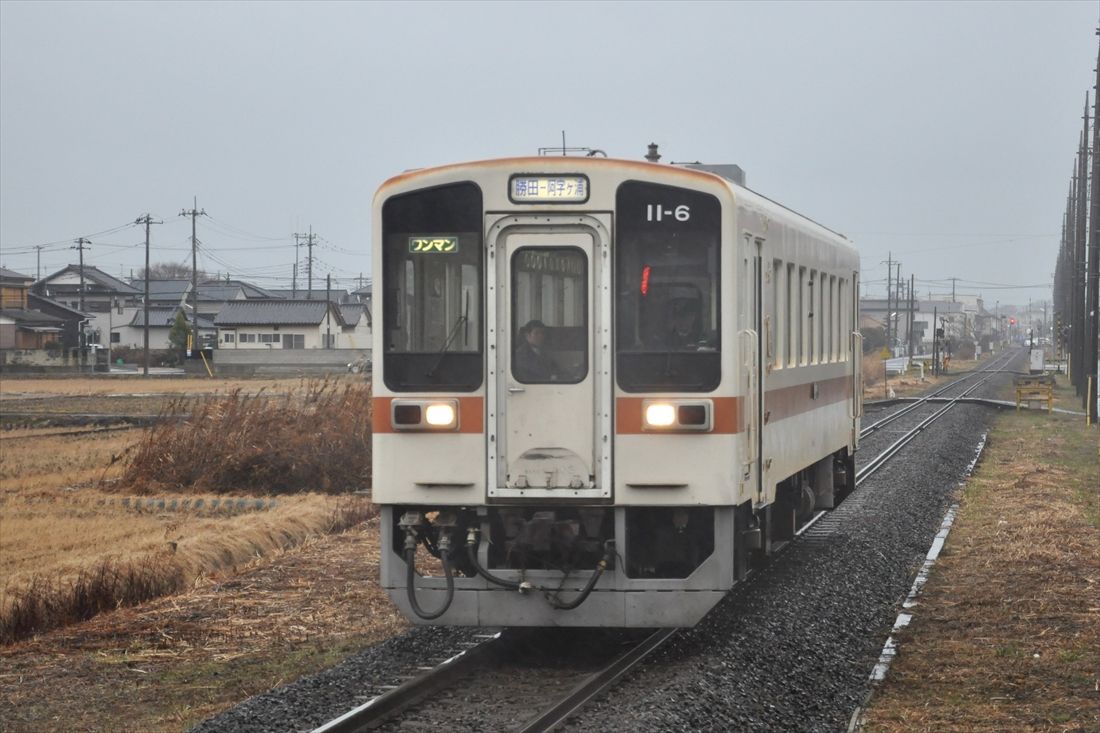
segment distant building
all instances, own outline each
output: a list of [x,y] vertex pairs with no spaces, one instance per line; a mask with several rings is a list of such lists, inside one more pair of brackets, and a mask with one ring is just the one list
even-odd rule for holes
[[[170,349],[169,333],[177,318],[177,314],[184,310],[181,306],[169,308],[156,307],[149,310],[149,349],[154,350]],[[111,333],[111,346],[122,346],[139,349],[144,348],[145,316],[143,308],[134,312],[130,321],[115,326]],[[212,320],[200,315],[197,326],[200,344],[213,344],[216,339],[217,330]]]
[[360,306],[358,318],[350,311],[346,319],[343,307],[325,300],[272,300],[227,303],[214,320],[218,330],[218,349],[319,349],[370,348],[370,325]]
[[[37,350],[50,348],[60,351],[65,348],[64,342],[66,323],[64,318],[49,314],[35,308],[28,290],[34,278],[0,267],[0,350]],[[84,317],[78,312],[78,323]]]

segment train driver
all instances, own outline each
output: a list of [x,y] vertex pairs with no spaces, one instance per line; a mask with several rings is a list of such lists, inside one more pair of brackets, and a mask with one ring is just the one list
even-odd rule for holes
[[513,368],[514,375],[519,381],[527,383],[540,383],[557,381],[561,371],[555,360],[549,355],[545,346],[546,328],[543,322],[537,319],[530,321],[520,329],[518,341],[520,346],[514,351]]

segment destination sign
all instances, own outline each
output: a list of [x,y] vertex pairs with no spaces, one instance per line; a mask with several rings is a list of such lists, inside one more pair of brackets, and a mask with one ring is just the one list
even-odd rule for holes
[[435,237],[409,237],[409,253],[455,253],[459,251],[459,241],[458,237]]
[[586,176],[580,175],[554,176],[533,175],[531,176],[513,176],[510,181],[510,200],[515,203],[536,203],[540,202],[557,203],[579,203],[587,201],[589,197],[589,182]]

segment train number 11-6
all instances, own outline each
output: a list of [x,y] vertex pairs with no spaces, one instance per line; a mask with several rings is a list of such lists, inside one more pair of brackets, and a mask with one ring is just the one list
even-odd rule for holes
[[660,222],[666,217],[674,218],[676,221],[685,222],[690,219],[690,207],[687,205],[679,205],[674,208],[665,208],[660,204],[650,204],[646,206],[646,220],[652,222]]

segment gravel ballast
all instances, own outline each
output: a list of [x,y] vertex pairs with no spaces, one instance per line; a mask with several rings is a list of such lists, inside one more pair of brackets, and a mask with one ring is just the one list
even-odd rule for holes
[[[868,679],[903,600],[994,412],[990,408],[960,404],[928,429],[817,526],[781,554],[771,566],[731,594],[695,628],[682,631],[607,696],[589,705],[566,729],[590,731],[684,731],[737,730],[768,731],[843,731],[870,688]],[[329,670],[261,695],[197,727],[195,731],[300,731],[312,729],[395,684],[417,666],[436,662],[474,640],[480,630],[421,627],[364,651]],[[480,714],[464,709],[466,695],[452,694],[451,722],[462,720],[462,730],[501,730],[500,719],[478,699]],[[977,392],[988,397],[1006,375],[1000,375]],[[860,459],[873,458],[873,448],[868,444]],[[532,714],[547,700],[531,705]],[[446,717],[434,724],[447,728]]]

